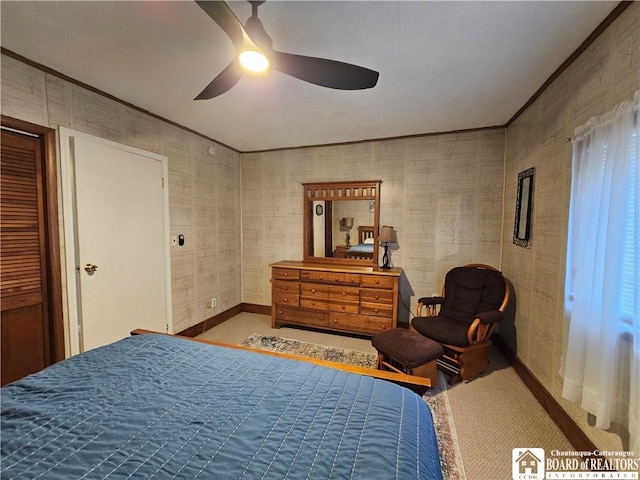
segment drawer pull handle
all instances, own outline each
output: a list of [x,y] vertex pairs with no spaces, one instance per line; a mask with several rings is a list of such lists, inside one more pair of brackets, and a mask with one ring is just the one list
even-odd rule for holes
[[341,308],[344,310],[346,307],[347,306],[343,304],[342,306],[341,304]]
[[376,301],[377,300],[381,297],[377,294],[375,296]]
[[288,298],[284,298],[283,302],[284,301],[286,304],[288,302]]
[[336,319],[334,319],[334,323],[336,323],[337,325],[338,321],[337,319]]
[[311,291],[312,293],[316,293],[316,289],[314,287]]
[[375,308],[377,309],[374,309],[375,313],[379,313],[379,309]]
[[278,310],[278,314],[281,315],[283,313],[282,310]]
[[321,315],[320,318],[322,320],[324,320],[325,317],[323,316],[325,315]]
[[285,286],[284,289],[286,291],[288,291],[289,287],[287,286]]
[[346,292],[342,292],[342,295],[343,297],[346,296]]

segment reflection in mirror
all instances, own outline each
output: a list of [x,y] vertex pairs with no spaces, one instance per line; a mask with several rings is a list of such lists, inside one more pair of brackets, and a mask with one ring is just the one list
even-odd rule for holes
[[[373,213],[369,213],[368,202],[362,201],[333,201],[333,208],[332,236],[334,248],[339,245],[350,247],[354,244],[360,243],[360,239],[352,235],[357,234],[358,227],[365,225],[373,226]],[[346,225],[350,221],[352,225]]]
[[304,260],[328,263],[344,263],[377,264],[377,242],[379,214],[379,189],[380,181],[371,181],[367,182],[344,182],[313,184],[304,184],[305,190],[305,245]]
[[528,247],[529,245],[531,222],[534,169],[533,167],[518,174],[518,182],[515,213],[515,218],[513,244]]

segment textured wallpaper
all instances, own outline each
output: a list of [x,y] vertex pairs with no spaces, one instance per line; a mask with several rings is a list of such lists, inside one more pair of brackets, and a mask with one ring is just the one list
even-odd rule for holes
[[[510,328],[508,338],[524,363],[574,418],[601,449],[622,450],[619,437],[588,426],[586,413],[577,405],[561,399],[561,365],[564,331],[563,308],[568,212],[569,207],[572,146],[567,139],[571,137],[575,128],[587,122],[590,118],[607,112],[623,101],[632,99],[635,90],[640,89],[640,3],[635,2],[566,70],[540,96],[507,130],[506,179],[504,235],[502,266],[504,274],[514,283],[517,300],[516,324]],[[517,178],[518,172],[535,166],[533,213],[530,248],[516,247],[512,242]]]
[[418,297],[441,291],[444,275],[451,267],[471,262],[488,263],[500,269],[504,152],[504,130],[494,130],[411,138],[336,146],[319,147],[242,155],[243,275],[243,302],[271,305],[270,263],[286,259],[301,260],[303,253],[303,182],[354,180],[382,180],[380,225],[392,225],[398,234],[398,247],[390,253],[392,265],[403,268],[405,275],[401,284],[402,302],[400,320],[408,320],[408,305],[414,313]]
[[[2,95],[1,102],[2,114],[52,128],[63,126],[113,141],[165,155],[169,158],[169,197],[170,235],[176,235],[185,234],[185,247],[171,247],[173,330],[177,332],[239,304],[241,300],[240,237],[240,154],[97,94],[48,74],[3,55],[1,77]],[[213,297],[217,298],[217,309],[207,309],[205,303]],[[211,145],[216,149],[214,157],[207,152]]]

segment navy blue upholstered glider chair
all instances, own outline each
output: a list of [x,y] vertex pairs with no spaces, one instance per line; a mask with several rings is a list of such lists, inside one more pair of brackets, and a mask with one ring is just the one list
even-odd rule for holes
[[488,365],[489,348],[491,344],[490,337],[498,323],[503,319],[503,313],[509,301],[509,292],[506,281],[501,272],[488,265],[480,264],[473,264],[454,268],[446,273],[442,297],[424,297],[419,299],[416,317],[411,320],[411,329],[441,344],[444,350],[444,356],[439,363],[452,373],[449,383],[470,379],[485,371]]

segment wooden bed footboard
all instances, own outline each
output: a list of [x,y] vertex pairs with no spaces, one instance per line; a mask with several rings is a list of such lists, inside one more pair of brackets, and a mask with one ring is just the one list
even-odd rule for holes
[[178,335],[174,335],[142,329],[134,329],[130,335],[157,334],[177,337],[196,342],[227,348],[256,352],[262,354],[306,362],[351,373],[363,375],[386,380],[406,387],[421,395],[427,388],[432,386],[431,381],[427,378],[375,369],[368,368],[317,359],[296,355],[277,352],[266,351],[248,347],[209,340],[205,340]]

